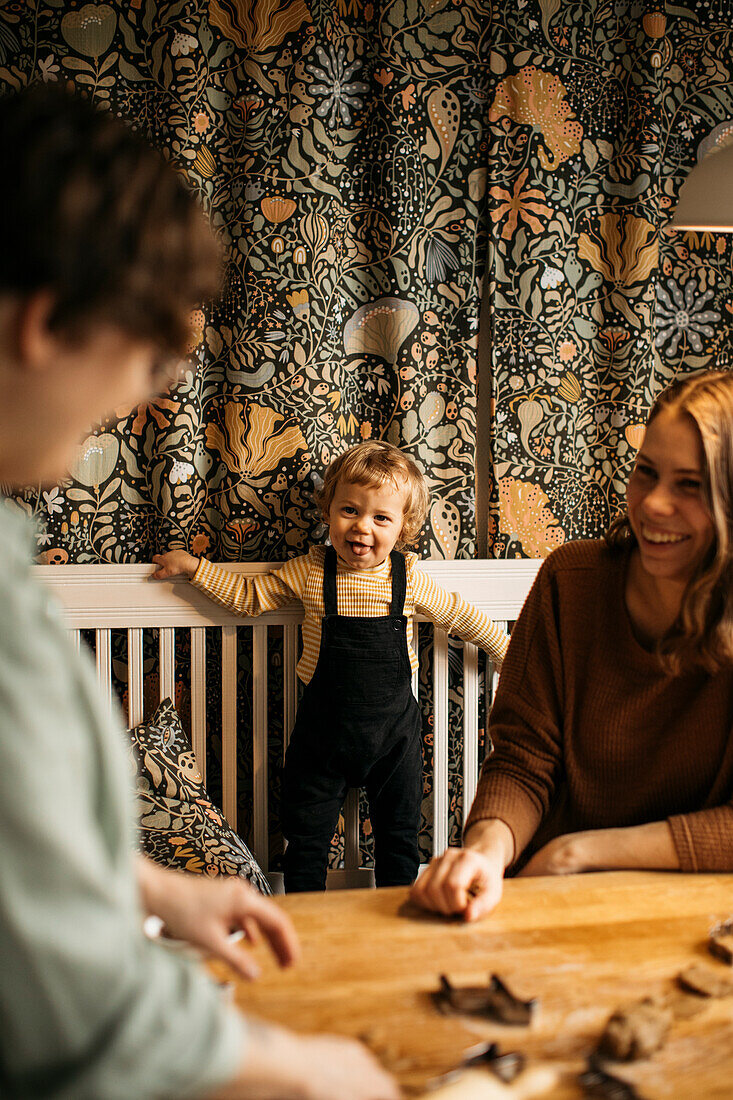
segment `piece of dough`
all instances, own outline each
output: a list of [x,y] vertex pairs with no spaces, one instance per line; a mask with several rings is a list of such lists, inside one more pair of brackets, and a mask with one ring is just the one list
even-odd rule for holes
[[671,1009],[666,1005],[649,997],[616,1010],[610,1018],[602,1035],[599,1045],[599,1051],[604,1057],[617,1061],[629,1061],[648,1057],[663,1045],[672,1022],[673,1016]]
[[708,942],[709,952],[729,966],[733,965],[733,917],[719,923],[711,931]]
[[487,1070],[477,1069],[467,1070],[460,1078],[441,1087],[423,1094],[423,1100],[531,1100],[535,1097],[541,1097],[557,1085],[559,1076],[557,1070],[550,1066],[536,1065],[526,1069],[509,1085],[502,1083]]
[[685,989],[703,997],[720,998],[733,995],[733,980],[726,974],[717,973],[710,968],[697,964],[692,964],[678,975],[678,982]]

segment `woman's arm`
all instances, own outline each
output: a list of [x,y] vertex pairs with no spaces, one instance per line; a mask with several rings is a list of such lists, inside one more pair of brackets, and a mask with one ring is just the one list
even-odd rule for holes
[[660,870],[680,870],[680,863],[669,823],[665,820],[636,826],[583,831],[556,837],[537,852],[522,870],[520,875],[560,875],[589,871],[635,869]]
[[634,869],[681,870],[685,872],[733,872],[733,803],[729,802],[723,805],[636,826],[583,831],[554,838],[533,856],[521,874],[563,874],[597,870]]
[[[449,848],[442,858],[434,860],[412,888],[412,899],[423,907],[447,914],[462,912],[466,920],[473,920],[491,911],[501,900],[504,871],[514,859],[513,835],[503,821],[480,821],[466,835],[463,848]],[[552,840],[533,856],[519,875],[562,875],[589,871],[633,869],[680,870],[680,863],[668,821],[661,821],[630,827],[593,830],[563,835]]]
[[556,778],[562,766],[562,700],[561,696],[562,664],[554,612],[553,581],[546,563],[539,573],[516,624],[491,714],[490,733],[495,749],[482,766],[477,793],[467,821],[463,848],[451,848],[432,862],[413,887],[411,898],[422,907],[447,914],[461,914],[469,921],[493,910],[502,896],[504,871],[517,859],[535,833],[554,798]]
[[475,797],[465,827],[467,835],[482,820],[498,818],[510,828],[514,842],[514,862],[529,844],[555,799],[557,781],[563,770],[563,731],[566,700],[564,693],[564,664],[574,656],[563,651],[560,637],[555,579],[551,557],[542,567],[526,600],[514,630],[491,711],[489,732],[494,751],[484,760]]

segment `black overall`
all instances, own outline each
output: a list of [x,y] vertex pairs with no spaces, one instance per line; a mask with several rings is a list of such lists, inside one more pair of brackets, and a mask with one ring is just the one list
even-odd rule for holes
[[422,794],[422,754],[420,713],[412,691],[405,611],[406,577],[404,556],[396,551],[391,552],[392,599],[389,616],[363,617],[338,615],[335,550],[329,547],[324,560],[324,612],[317,669],[303,694],[285,761],[283,788],[283,831],[288,843],[284,859],[284,880],[286,892],[325,890],[328,851],[348,788],[366,788],[375,845],[375,877],[377,886],[412,884],[420,864],[417,842]]

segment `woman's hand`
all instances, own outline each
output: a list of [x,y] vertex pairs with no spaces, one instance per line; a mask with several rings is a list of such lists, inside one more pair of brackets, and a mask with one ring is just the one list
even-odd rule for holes
[[152,563],[158,567],[152,575],[152,579],[161,580],[170,579],[177,576],[186,576],[189,580],[193,577],[198,567],[200,559],[183,550],[173,550],[152,557]]
[[214,879],[163,868],[140,856],[138,876],[144,907],[163,921],[166,935],[189,943],[226,962],[243,978],[251,980],[258,976],[259,969],[241,945],[230,938],[232,932],[242,931],[246,940],[253,944],[266,940],[281,966],[288,966],[297,960],[299,949],[296,933],[288,916],[272,902],[265,898],[241,878],[229,877]]
[[467,845],[462,848],[448,848],[442,856],[435,858],[421,875],[411,889],[410,899],[423,908],[449,915],[461,914],[469,922],[495,909],[502,897],[504,870],[513,858],[514,841],[510,830],[501,820],[479,822],[466,837]]

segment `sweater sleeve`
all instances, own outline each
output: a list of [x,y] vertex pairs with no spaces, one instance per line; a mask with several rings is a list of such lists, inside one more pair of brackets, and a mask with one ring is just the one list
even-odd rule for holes
[[515,861],[526,848],[552,803],[558,775],[562,767],[562,665],[557,616],[557,599],[550,565],[545,563],[534,583],[513,632],[490,717],[489,731],[494,748],[483,764],[476,795],[465,829],[484,819],[497,818],[505,822],[514,836]]
[[673,816],[668,819],[681,870],[685,872],[733,872],[733,797],[727,804],[687,814]]
[[447,591],[437,584],[424,572],[418,568],[413,569],[413,581],[415,610],[430,619],[437,626],[486,651],[497,666],[501,666],[507,651],[509,640],[508,634],[479,610],[466,602],[456,593]]
[[244,576],[224,567],[217,566],[202,557],[191,582],[209,598],[239,615],[253,617],[268,611],[272,611],[301,599],[304,591],[309,569],[308,554],[291,560],[267,573],[254,576]]

